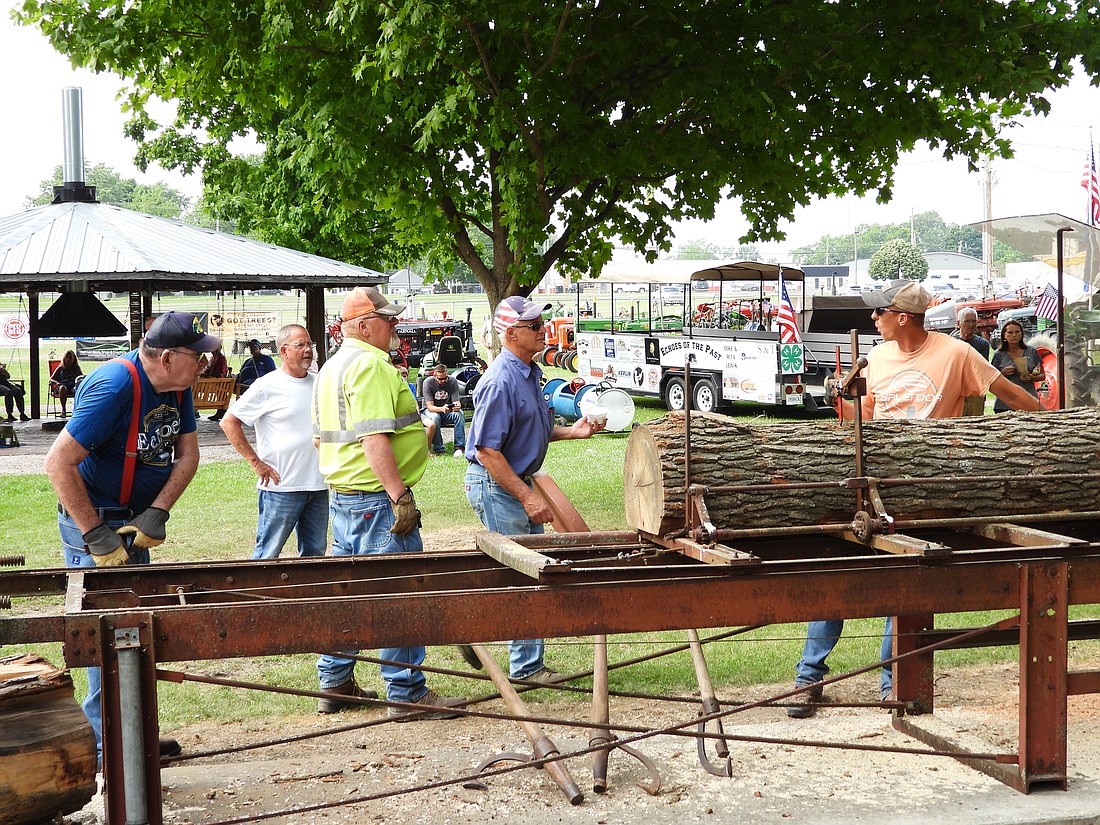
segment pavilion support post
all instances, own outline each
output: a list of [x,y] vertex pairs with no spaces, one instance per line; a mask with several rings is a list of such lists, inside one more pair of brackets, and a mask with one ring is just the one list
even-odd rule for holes
[[325,288],[321,286],[309,286],[305,288],[306,298],[306,328],[316,345],[318,367],[326,362],[328,345],[326,333],[325,300]]
[[1020,667],[1019,736],[1019,764],[1021,791],[1028,792],[1035,783],[1052,783],[1063,790],[1067,786],[1067,746],[1068,594],[1068,562],[1052,562],[1048,564],[1026,564],[1021,569],[1021,612],[1019,658]]
[[41,394],[40,345],[37,330],[39,314],[39,296],[38,289],[28,289],[28,310],[30,353],[29,375],[30,385],[31,419],[41,419]]

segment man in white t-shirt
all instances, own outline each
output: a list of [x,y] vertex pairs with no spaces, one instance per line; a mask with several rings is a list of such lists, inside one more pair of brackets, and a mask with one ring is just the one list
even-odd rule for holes
[[[248,462],[258,477],[258,525],[253,560],[277,558],[292,530],[297,534],[299,556],[323,556],[327,545],[328,523],[328,490],[319,468],[318,453],[313,443],[310,409],[315,373],[310,371],[314,356],[312,339],[303,325],[291,324],[279,330],[276,341],[282,361],[280,368],[256,379],[249,391],[233,402],[220,424],[232,445]],[[245,425],[256,428],[256,449],[252,447],[242,430]]]

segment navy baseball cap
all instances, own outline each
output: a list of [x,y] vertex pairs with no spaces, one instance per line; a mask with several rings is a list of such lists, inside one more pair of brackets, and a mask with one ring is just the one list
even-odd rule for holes
[[194,314],[178,311],[169,311],[158,316],[146,333],[144,341],[147,346],[155,348],[168,349],[180,347],[203,353],[212,352],[222,345],[221,338],[203,333],[198,319]]

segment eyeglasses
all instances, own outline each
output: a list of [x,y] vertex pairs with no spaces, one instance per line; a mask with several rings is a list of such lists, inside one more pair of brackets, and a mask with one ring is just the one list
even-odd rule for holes
[[197,364],[202,358],[204,353],[198,353],[188,350],[169,349],[168,352],[190,356]]
[[892,309],[881,307],[875,307],[872,312],[872,316],[878,317],[884,314],[889,313],[901,315],[907,315],[911,316],[914,314],[907,311]]
[[311,349],[313,345],[312,342],[303,342],[299,343],[289,344],[284,344],[287,348],[300,350]]
[[514,324],[513,326],[516,328],[524,328],[529,329],[533,331],[540,331],[543,327],[543,321],[539,321],[534,323],[528,324]]
[[394,315],[386,315],[375,313],[369,313],[363,316],[362,316],[360,320],[365,320],[380,319],[392,324],[397,324],[399,321],[398,317]]

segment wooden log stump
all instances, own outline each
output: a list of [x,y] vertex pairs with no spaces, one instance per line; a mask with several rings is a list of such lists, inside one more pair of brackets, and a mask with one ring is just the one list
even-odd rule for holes
[[[943,481],[935,485],[886,488],[881,494],[888,513],[896,518],[970,517],[1030,513],[1100,510],[1100,482],[1085,477],[1020,481],[1020,475],[1100,473],[1100,410],[1091,407],[1059,411],[920,421],[870,421],[864,423],[864,475],[878,478],[999,476],[1004,482],[987,483]],[[692,483],[710,486],[757,484],[771,485],[766,491],[706,496],[714,526],[728,529],[809,525],[850,521],[856,508],[854,492],[840,488],[839,481],[855,476],[854,427],[834,421],[797,422],[768,420],[746,424],[721,415],[692,413]],[[626,519],[631,528],[662,536],[684,526],[684,413],[672,413],[634,429],[627,444],[624,473]],[[794,490],[782,488],[786,482],[838,481],[836,489]]]
[[42,658],[28,653],[0,658],[0,821],[7,823],[27,823],[45,821],[81,810],[96,793],[96,746],[91,726],[74,698],[71,679],[66,671],[56,669]]

